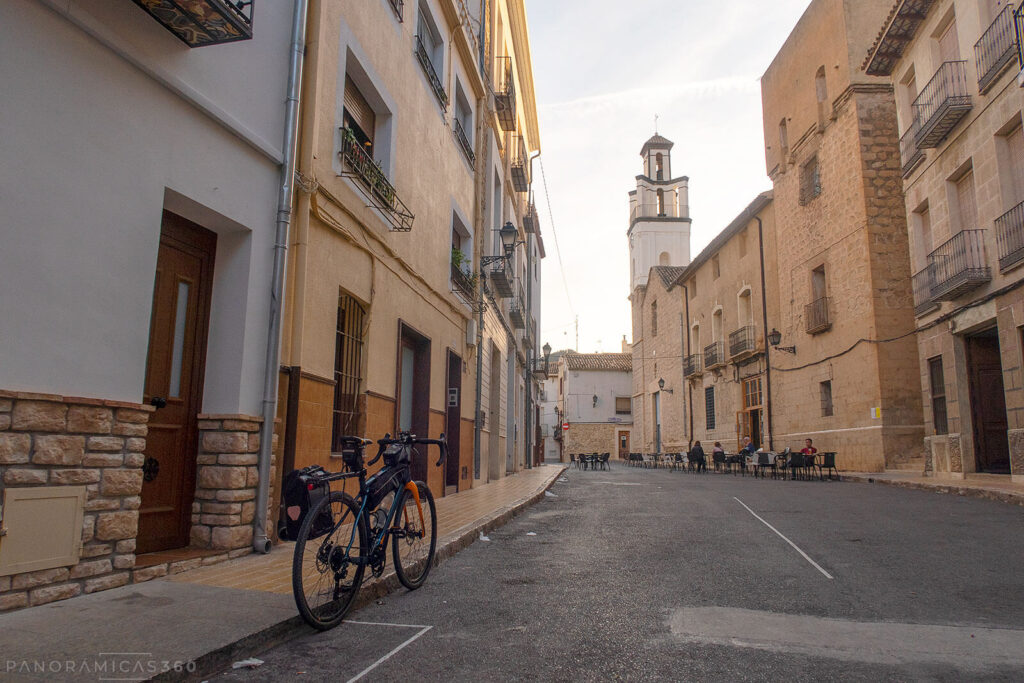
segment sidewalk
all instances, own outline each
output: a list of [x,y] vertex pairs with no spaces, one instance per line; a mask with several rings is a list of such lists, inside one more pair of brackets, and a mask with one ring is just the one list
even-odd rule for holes
[[[7,680],[142,680],[154,677],[178,679],[186,675],[174,672],[175,663],[192,670],[187,677],[198,680],[264,648],[309,630],[298,616],[291,592],[292,543],[277,545],[268,555],[252,555],[160,579],[0,615],[0,678]],[[538,501],[566,467],[545,465],[436,501],[438,520],[438,563],[466,547],[484,532],[506,523],[521,510]],[[356,608],[391,591],[398,585],[389,562],[387,571],[381,579],[364,582]]]
[[1010,481],[1009,476],[999,475],[971,474],[964,479],[955,479],[935,476],[927,477],[918,472],[890,470],[882,473],[841,472],[841,480],[866,483],[879,483],[904,488],[924,490],[940,493],[980,498],[1024,506],[1024,483]]

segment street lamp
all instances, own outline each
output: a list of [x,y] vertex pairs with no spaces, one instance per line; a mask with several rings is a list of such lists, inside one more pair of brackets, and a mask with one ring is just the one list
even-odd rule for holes
[[658,381],[659,390],[668,393],[673,393],[675,392],[671,389],[665,389],[665,381],[662,377]]
[[551,351],[551,347],[549,343],[545,343],[542,348],[544,356],[544,362],[545,376],[547,376],[549,369],[549,362]]
[[526,242],[521,240],[517,240],[518,232],[514,225],[508,220],[498,232],[501,242],[503,253],[499,255],[481,257],[481,266],[485,266],[498,261],[511,259],[515,247]]
[[774,327],[768,335],[768,340],[770,345],[780,351],[786,352],[795,355],[795,346],[788,346],[784,347],[779,345],[781,341],[781,333],[776,329]]

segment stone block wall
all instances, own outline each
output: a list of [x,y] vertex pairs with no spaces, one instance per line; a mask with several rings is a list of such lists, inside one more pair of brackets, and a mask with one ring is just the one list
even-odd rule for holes
[[192,511],[191,544],[196,547],[229,550],[248,548],[251,544],[253,535],[252,523],[255,515],[261,418],[244,415],[200,415],[198,425],[199,435],[196,490]]
[[47,486],[84,485],[88,493],[83,516],[82,541],[78,564],[0,577],[0,612],[129,584],[135,561],[135,549],[143,474],[141,469],[151,406],[78,397],[0,391],[0,489]]

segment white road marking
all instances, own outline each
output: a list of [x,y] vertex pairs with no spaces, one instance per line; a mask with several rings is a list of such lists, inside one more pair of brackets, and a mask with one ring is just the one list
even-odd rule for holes
[[734,496],[734,499],[756,518],[760,521],[791,546],[805,559],[828,579],[832,580],[835,578],[820,566],[792,541],[785,536],[774,527],[756,513],[738,498]]
[[639,483],[618,482],[606,481],[593,481],[590,483],[599,484],[611,485],[620,486],[642,486],[645,484]]
[[434,627],[427,626],[378,622],[345,621],[345,623],[379,626],[417,628],[421,629],[417,633],[396,647],[363,670],[348,680],[348,683],[354,683],[416,640]]

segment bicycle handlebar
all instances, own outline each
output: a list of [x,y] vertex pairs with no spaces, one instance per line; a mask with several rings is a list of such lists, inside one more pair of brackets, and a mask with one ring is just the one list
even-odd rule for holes
[[384,438],[376,440],[379,446],[377,455],[367,463],[367,467],[371,466],[380,459],[389,445],[396,444],[412,445],[412,444],[435,445],[439,447],[441,455],[435,466],[440,466],[447,458],[447,442],[443,432],[438,439],[433,439],[419,438],[407,432],[400,432],[397,438],[391,438],[390,434],[386,434]]

